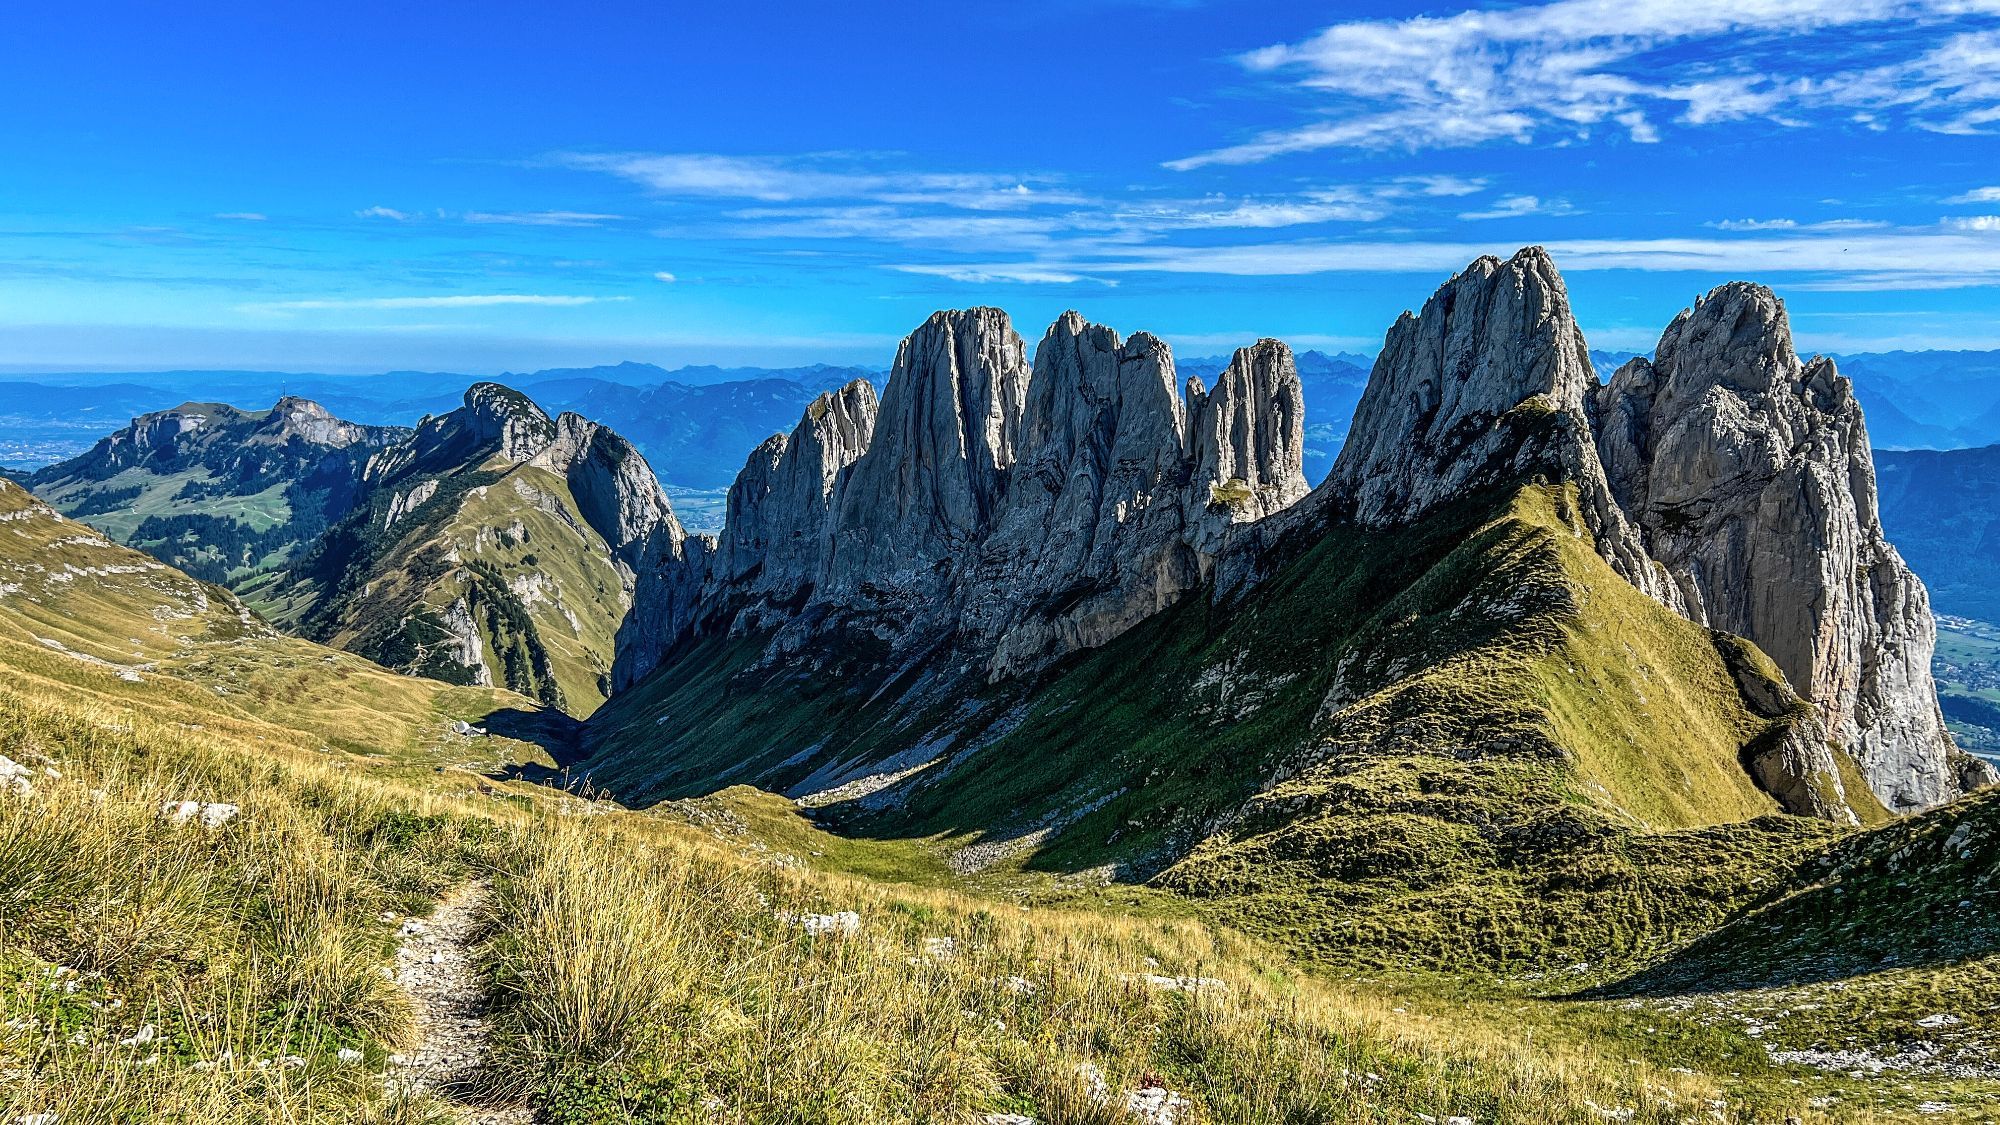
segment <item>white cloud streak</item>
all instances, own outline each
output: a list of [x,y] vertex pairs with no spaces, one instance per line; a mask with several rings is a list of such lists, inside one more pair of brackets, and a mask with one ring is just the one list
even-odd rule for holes
[[1500,197],[1490,208],[1463,212],[1458,217],[1462,220],[1474,221],[1532,216],[1560,216],[1574,213],[1574,209],[1566,200],[1554,199],[1545,201],[1533,195],[1512,195]]
[[[1251,51],[1237,61],[1251,73],[1284,79],[1314,100],[1321,118],[1166,164],[1181,171],[1216,164],[1249,164],[1291,153],[1338,147],[1425,149],[1615,134],[1640,143],[1656,142],[1664,120],[1691,127],[1755,118],[1799,125],[1799,113],[1831,111],[1870,128],[1885,128],[1883,117],[1939,133],[1987,132],[2000,123],[2000,0],[1558,0],[1532,7],[1473,9],[1442,17],[1351,21],[1331,26],[1304,40]],[[1825,73],[1808,62],[1824,63],[1823,42],[1869,35],[1882,29],[1935,28],[1933,36],[1875,36],[1875,46],[1903,52],[1888,62]]]
[[613,174],[666,196],[748,200],[769,203],[836,200],[867,200],[895,204],[931,204],[978,211],[1016,211],[1032,207],[1084,203],[1086,198],[1055,186],[1052,177],[993,173],[887,172],[832,158],[742,156],[696,153],[623,153],[603,154],[571,153],[558,156],[558,162],[572,168]]
[[478,224],[495,224],[552,227],[595,227],[621,220],[624,216],[613,214],[560,210],[531,212],[467,212],[463,217],[466,222]]
[[[1583,239],[1549,241],[1546,246],[1566,273],[1612,270],[1702,273],[1740,277],[1787,276],[1793,288],[1876,290],[1929,289],[2000,285],[2000,215],[1947,230],[1860,232],[1847,236],[1812,234],[1726,238]],[[910,272],[1024,279],[1040,274],[1052,278],[1147,273],[1263,277],[1345,273],[1450,274],[1482,254],[1512,252],[1512,245],[1440,241],[1297,241],[1282,243],[1192,247],[1136,246],[1067,258],[948,267],[898,267]]]
[[621,296],[536,295],[528,294],[475,294],[467,295],[308,299],[258,303],[242,307],[254,311],[363,310],[450,309],[517,306],[572,307],[604,302],[626,301],[630,298]]

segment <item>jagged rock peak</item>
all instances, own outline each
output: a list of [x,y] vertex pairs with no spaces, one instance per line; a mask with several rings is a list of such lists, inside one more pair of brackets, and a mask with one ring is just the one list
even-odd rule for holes
[[501,455],[517,463],[529,460],[556,437],[555,425],[545,412],[524,394],[498,383],[482,382],[471,385],[465,394],[462,415],[468,429],[480,442],[499,441]]
[[1799,361],[1782,301],[1764,286],[1737,282],[1715,288],[1672,321],[1651,360],[1631,360],[1596,395],[1598,442],[1614,493],[1641,530],[1649,553],[1663,563],[1693,619],[1751,639],[1773,658],[1798,693],[1816,707],[1829,734],[1855,758],[1874,793],[1892,810],[1926,809],[1961,791],[1957,756],[1939,712],[1930,667],[1936,632],[1926,591],[1885,538],[1878,515],[1872,455],[1860,406],[1830,359]]
[[1545,250],[1530,246],[1507,260],[1481,256],[1439,289],[1415,315],[1405,311],[1388,333],[1331,478],[1340,481],[1361,522],[1380,526],[1415,518],[1441,502],[1462,495],[1492,468],[1490,458],[1507,452],[1500,421],[1518,408],[1582,413],[1585,395],[1596,385],[1586,347],[1572,317],[1563,281]]
[[975,308],[935,313],[902,342],[884,392],[870,447],[854,464],[834,511],[827,580],[836,588],[847,589],[928,573],[985,534],[1003,493],[1006,473],[1014,461],[1030,371],[1023,342],[1001,309]]
[[1267,338],[1237,350],[1213,389],[1204,391],[1198,379],[1190,379],[1188,387],[1189,439],[1196,486],[1208,490],[1198,499],[1238,522],[1258,519],[1292,505],[1309,491],[1302,469],[1304,438],[1304,405],[1302,388],[1291,349],[1281,341]]
[[960,584],[966,607],[961,616],[962,639],[975,649],[993,649],[988,669],[997,676],[1025,671],[1066,652],[1102,644],[1196,585],[1201,575],[1188,535],[1186,426],[1170,348],[1146,332],[1122,342],[1117,333],[1068,311],[1049,328],[1037,350],[1028,392],[1020,449],[997,524]]
[[1322,504],[1344,509],[1364,525],[1386,526],[1407,522],[1489,485],[1504,485],[1534,476],[1571,483],[1599,555],[1634,585],[1676,609],[1675,595],[1643,553],[1638,537],[1612,499],[1592,438],[1587,403],[1597,384],[1585,341],[1573,318],[1563,280],[1545,249],[1528,246],[1509,259],[1482,256],[1440,288],[1417,315],[1405,312],[1387,334],[1343,449],[1323,486]]
[[312,444],[341,448],[363,443],[382,444],[396,431],[390,428],[362,426],[339,419],[316,402],[295,396],[286,396],[279,399],[270,412],[268,424],[275,428],[281,438],[297,437]]
[[748,581],[761,593],[780,601],[789,600],[815,581],[823,553],[829,515],[840,474],[870,447],[880,407],[872,384],[863,379],[818,396],[807,408],[791,435],[774,435],[754,450],[728,493],[724,531],[714,561],[716,578],[726,582]]

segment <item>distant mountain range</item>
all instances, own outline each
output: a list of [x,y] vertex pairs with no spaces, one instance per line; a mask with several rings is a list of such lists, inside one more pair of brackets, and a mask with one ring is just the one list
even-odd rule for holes
[[[724,489],[742,465],[742,457],[763,438],[790,427],[803,407],[821,392],[860,378],[881,379],[880,370],[822,365],[779,369],[691,367],[669,370],[645,363],[503,375],[500,379],[556,413],[572,411],[596,418],[630,436],[669,486],[690,489]],[[110,374],[70,373],[0,377],[0,466],[30,470],[75,456],[134,417],[191,402],[261,404],[283,397],[307,398],[342,419],[365,425],[409,425],[415,419],[454,410],[476,377],[455,373],[403,372],[354,376],[268,372],[172,371]]]

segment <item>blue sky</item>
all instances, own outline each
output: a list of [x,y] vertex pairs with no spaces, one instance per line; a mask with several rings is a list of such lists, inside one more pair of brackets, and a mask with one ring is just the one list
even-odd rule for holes
[[493,371],[635,359],[666,363],[888,362],[896,339],[935,307],[1001,304],[1031,339],[1065,307],[1129,332],[1147,328],[1194,356],[1275,334],[1299,346],[1373,351],[1389,322],[1475,254],[1551,245],[1593,346],[1646,349],[1676,311],[1717,281],[1747,276],[1780,289],[1806,350],[2000,346],[2000,0],[1572,0],[1516,6],[1018,0],[1010,4],[522,4],[163,5],[17,4],[0,36],[0,367],[130,369],[172,366]]

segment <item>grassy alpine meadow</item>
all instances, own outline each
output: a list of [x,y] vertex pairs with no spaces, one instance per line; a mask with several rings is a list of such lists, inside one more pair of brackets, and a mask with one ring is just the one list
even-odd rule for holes
[[[1712,1078],[1621,1057],[1614,1038],[1543,1042],[1479,1003],[1453,1004],[1380,985],[1326,980],[1213,923],[1034,908],[819,870],[748,835],[712,834],[677,820],[447,770],[422,787],[368,759],[184,729],[67,689],[0,687],[0,753],[35,770],[32,795],[0,798],[0,1018],[7,1122],[481,1121],[468,1104],[517,1106],[548,1122],[748,1121],[980,1121],[1008,1113],[1046,1122],[1181,1121],[1634,1121],[1823,1119],[1802,1097],[1744,1102]],[[411,1093],[392,1081],[391,1055],[416,1047],[413,1003],[389,977],[400,926],[467,882],[490,887],[479,932],[477,987],[491,1036],[474,1091]],[[170,823],[160,806],[185,799],[237,807],[221,824]]]

